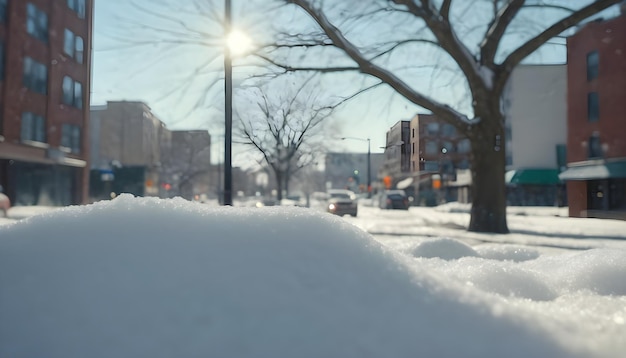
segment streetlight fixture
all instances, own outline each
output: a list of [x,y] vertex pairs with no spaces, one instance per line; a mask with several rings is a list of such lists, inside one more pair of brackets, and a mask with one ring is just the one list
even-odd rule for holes
[[343,140],[350,140],[367,141],[368,145],[367,160],[367,188],[368,198],[371,198],[371,142],[370,138],[345,137],[340,138]]
[[232,59],[233,55],[240,55],[248,51],[251,46],[251,42],[244,32],[237,30],[233,31],[232,24],[232,19],[231,0],[225,0],[224,13],[224,32],[225,36],[224,57],[225,87],[225,119],[224,162],[224,178],[223,205],[232,206],[233,202],[232,157],[232,93],[233,89],[232,68]]
[[[224,61],[225,83],[225,129],[224,152],[224,180],[223,205],[232,206],[232,155],[232,62],[230,46],[224,46]],[[225,0],[224,29],[224,33],[228,36],[231,32],[231,19],[232,15],[231,6],[231,0]]]

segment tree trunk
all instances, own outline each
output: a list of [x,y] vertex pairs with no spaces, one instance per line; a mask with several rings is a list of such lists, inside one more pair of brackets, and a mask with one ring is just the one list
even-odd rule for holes
[[283,177],[282,172],[281,171],[276,170],[275,173],[277,189],[277,195],[276,197],[279,202],[282,200]]
[[506,188],[504,179],[506,162],[504,128],[502,117],[497,114],[490,117],[482,116],[482,122],[474,133],[470,135],[473,156],[472,161],[472,187],[471,191],[472,203],[469,231],[491,233],[508,233],[506,213]]

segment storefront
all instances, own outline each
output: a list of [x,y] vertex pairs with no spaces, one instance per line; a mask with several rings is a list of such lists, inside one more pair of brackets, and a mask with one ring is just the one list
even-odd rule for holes
[[543,168],[529,168],[506,171],[505,180],[507,187],[507,204],[513,206],[565,206],[567,201],[565,187],[563,183],[559,178],[559,173],[557,169]]
[[570,197],[570,216],[626,219],[626,160],[608,160],[606,161],[593,161],[571,165],[559,177],[563,180],[567,181],[568,193]]

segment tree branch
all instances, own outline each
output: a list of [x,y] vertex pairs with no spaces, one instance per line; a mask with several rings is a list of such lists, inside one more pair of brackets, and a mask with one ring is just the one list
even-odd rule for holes
[[[335,27],[325,15],[314,9],[307,1],[301,0],[285,0],[300,7],[312,17],[336,46],[344,51],[351,59],[357,63],[360,72],[371,75],[378,78],[392,87],[400,94],[412,102],[418,105],[428,109],[443,119],[453,122],[458,121],[466,123],[471,123],[469,119],[464,115],[448,106],[437,102],[412,89],[408,84],[387,70],[370,62],[363,55],[356,46],[346,39],[339,29]],[[473,76],[477,76],[476,72]]]
[[485,65],[493,66],[496,53],[502,38],[507,28],[511,22],[518,13],[524,4],[526,0],[512,0],[498,11],[494,19],[485,34],[484,39],[480,46],[481,60],[482,64]]
[[535,51],[550,39],[558,35],[569,28],[579,23],[589,17],[607,8],[620,2],[622,0],[597,0],[589,5],[576,11],[570,15],[562,19],[551,26],[538,35],[528,41],[510,54],[499,67],[500,69],[498,77],[496,81],[496,85],[498,89],[503,89],[510,75],[515,67],[526,57]]

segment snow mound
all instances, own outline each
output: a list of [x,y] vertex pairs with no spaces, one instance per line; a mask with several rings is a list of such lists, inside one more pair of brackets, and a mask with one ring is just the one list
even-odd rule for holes
[[457,240],[446,238],[436,238],[438,239],[427,240],[419,244],[414,248],[412,253],[414,257],[433,258],[438,258],[446,260],[456,260],[465,257],[476,257],[480,255],[470,246]]
[[492,260],[521,262],[537,259],[540,255],[537,250],[513,245],[481,245],[481,246],[474,248],[480,257]]
[[[411,260],[385,250],[367,234],[339,218],[299,208],[212,208],[178,199],[163,200],[122,195],[112,201],[58,210],[0,228],[0,357],[98,358],[103,357],[318,357],[566,357],[589,356],[589,345],[571,343],[569,335],[551,332],[548,325],[536,324],[534,316],[502,306],[502,301],[486,298],[472,287],[456,284],[420,268]],[[437,252],[445,248],[467,256],[473,252],[447,239],[430,244]],[[502,277],[503,284],[511,279],[524,281],[521,273]]]
[[527,267],[537,270],[551,271],[551,278],[556,286],[564,293],[580,291],[589,291],[599,295],[605,295],[626,296],[626,254],[626,250],[612,249],[595,249],[579,253],[554,257],[548,257],[527,263]]

